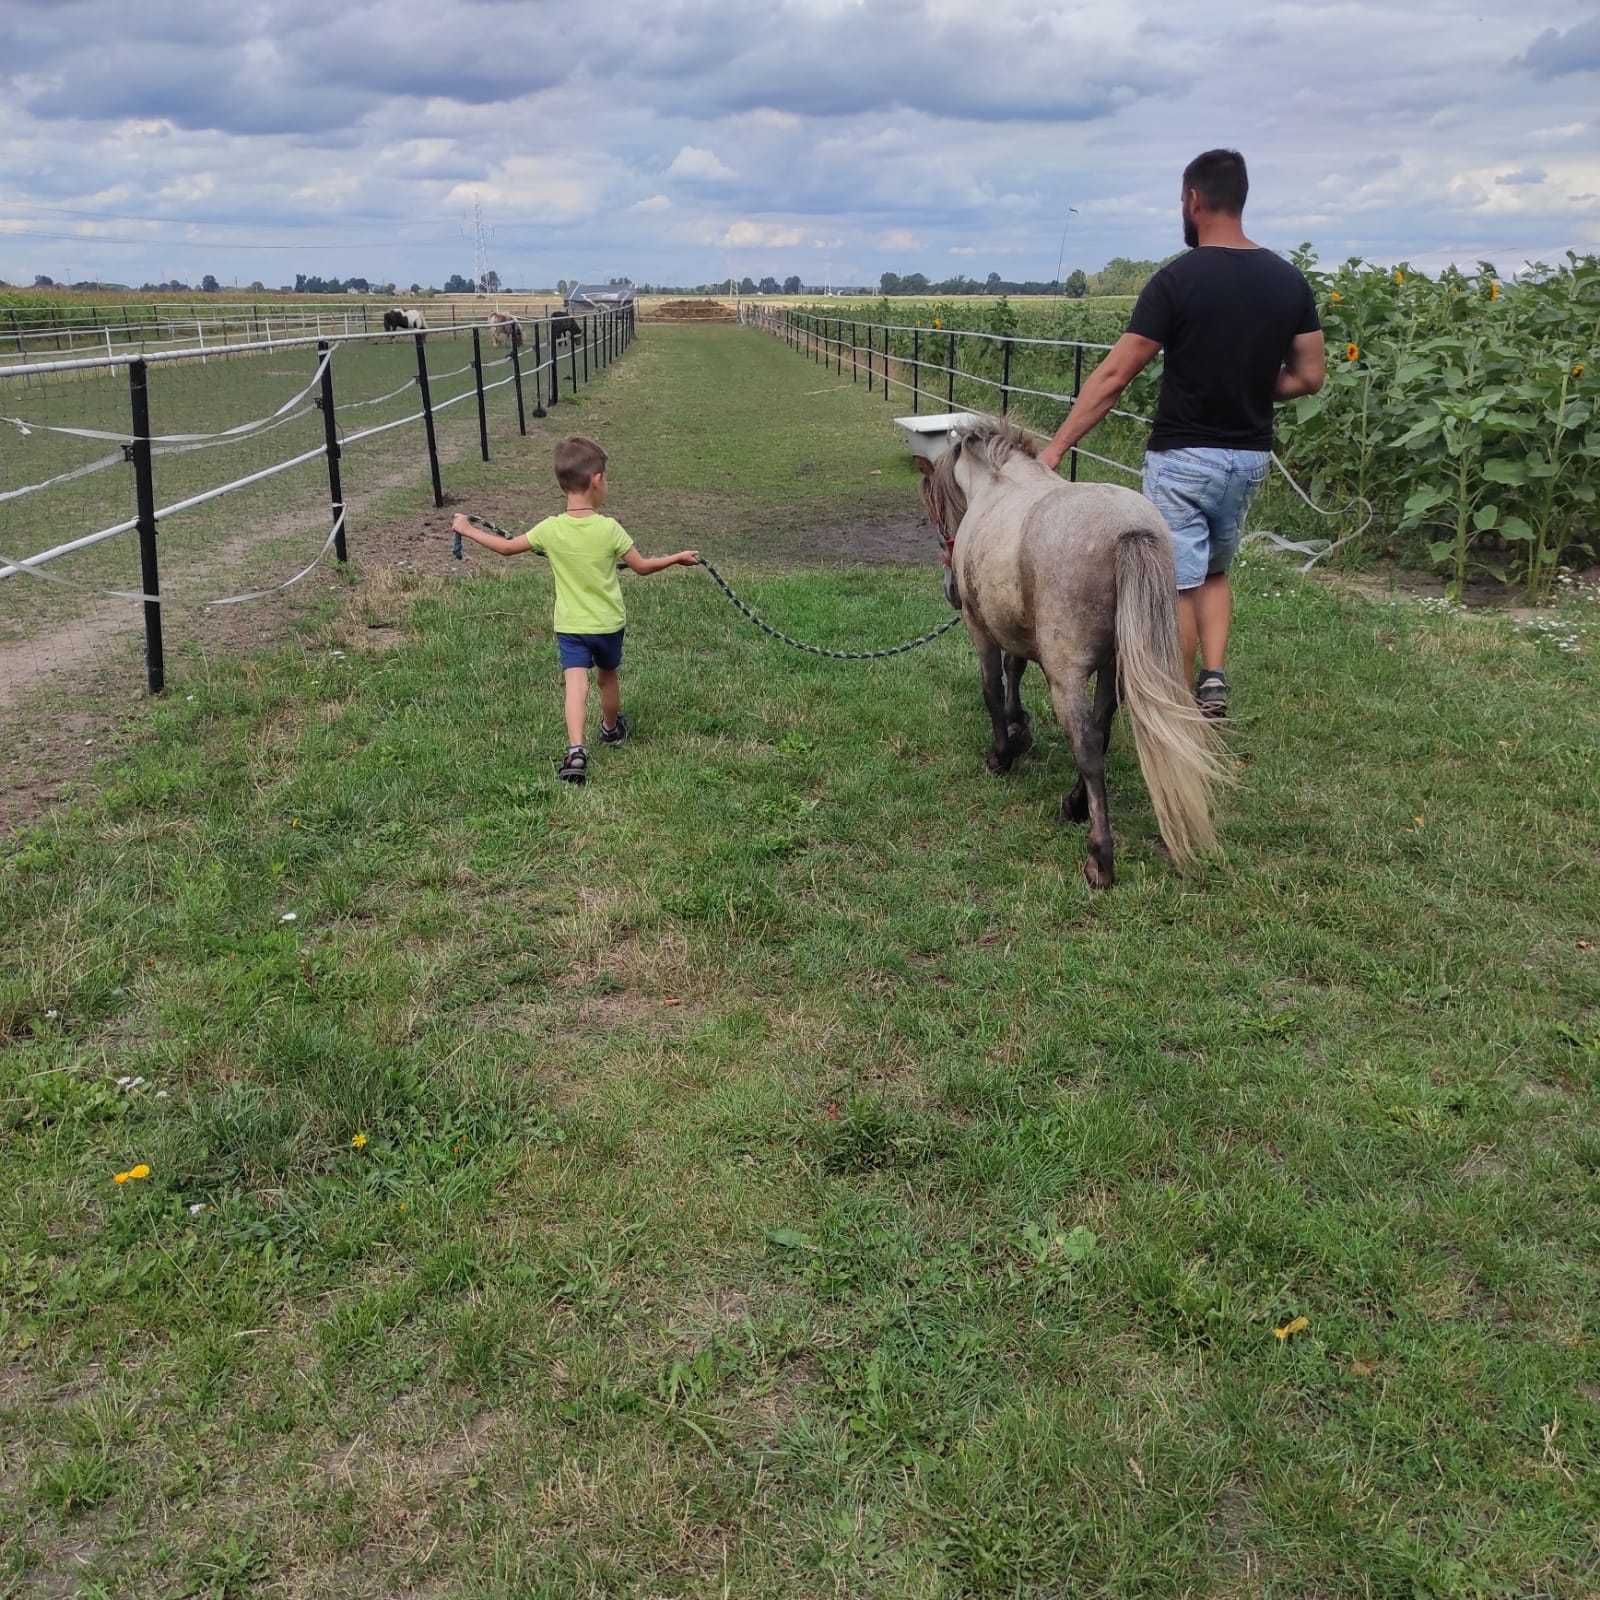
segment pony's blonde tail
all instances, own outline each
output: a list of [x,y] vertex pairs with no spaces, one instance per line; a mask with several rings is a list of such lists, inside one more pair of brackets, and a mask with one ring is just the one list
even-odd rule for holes
[[1178,651],[1176,588],[1170,559],[1158,541],[1164,536],[1146,528],[1122,533],[1117,544],[1116,642],[1120,695],[1129,712],[1138,757],[1162,835],[1175,862],[1182,867],[1218,847],[1212,812],[1216,787],[1233,780],[1216,724],[1202,715],[1188,689]]

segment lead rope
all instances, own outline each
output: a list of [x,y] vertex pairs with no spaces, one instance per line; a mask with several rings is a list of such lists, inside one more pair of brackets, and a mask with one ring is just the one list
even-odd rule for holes
[[[890,647],[871,651],[839,651],[797,639],[766,621],[737,594],[711,562],[702,556],[698,563],[732,605],[763,633],[797,650],[832,660],[847,661],[871,661],[897,656],[929,644],[960,623],[964,618],[958,613],[928,632]],[[494,523],[475,515],[468,515],[466,519],[475,526],[508,539],[518,537]]]

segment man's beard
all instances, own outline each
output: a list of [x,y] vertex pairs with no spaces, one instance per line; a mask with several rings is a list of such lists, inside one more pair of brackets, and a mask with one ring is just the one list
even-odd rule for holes
[[1189,249],[1197,248],[1199,244],[1198,232],[1195,223],[1186,210],[1182,215],[1183,235],[1184,243]]

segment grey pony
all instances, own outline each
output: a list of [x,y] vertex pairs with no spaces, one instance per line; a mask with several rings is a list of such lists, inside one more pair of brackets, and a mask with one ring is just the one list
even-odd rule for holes
[[[986,418],[960,434],[935,465],[920,461],[924,501],[946,547],[945,593],[961,612],[979,660],[984,698],[995,734],[986,765],[1004,773],[1033,742],[1020,690],[1027,662],[1039,663],[1048,682],[1056,716],[1071,743],[1079,780],[1062,801],[1062,820],[1090,823],[1084,875],[1091,888],[1108,889],[1114,881],[1114,851],[1105,790],[1105,757],[1118,700],[1127,706],[1140,765],[1163,839],[1174,862],[1182,868],[1216,849],[1215,791],[1231,777],[1217,728],[1201,715],[1187,688],[1179,657],[1175,574],[1169,533],[1158,512],[1140,493],[1109,484],[1067,484],[1040,461],[1020,429]],[[1086,682],[1096,678],[1092,704]]]

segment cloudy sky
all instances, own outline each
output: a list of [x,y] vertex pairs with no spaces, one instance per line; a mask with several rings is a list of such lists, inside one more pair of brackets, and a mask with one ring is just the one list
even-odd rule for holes
[[490,262],[509,285],[547,285],[559,277],[698,282],[733,273],[864,283],[886,270],[1052,277],[1069,204],[1068,268],[1176,249],[1178,173],[1188,156],[1217,143],[1244,149],[1252,171],[1249,231],[1280,249],[1309,238],[1325,259],[1522,262],[1600,246],[1600,7],[1595,0],[1337,0],[1333,3],[1137,0],[772,0],[768,2],[415,0],[329,6],[326,1],[0,0],[0,278],[218,279],[276,285],[300,272],[426,283],[473,269],[472,203],[492,228]]

